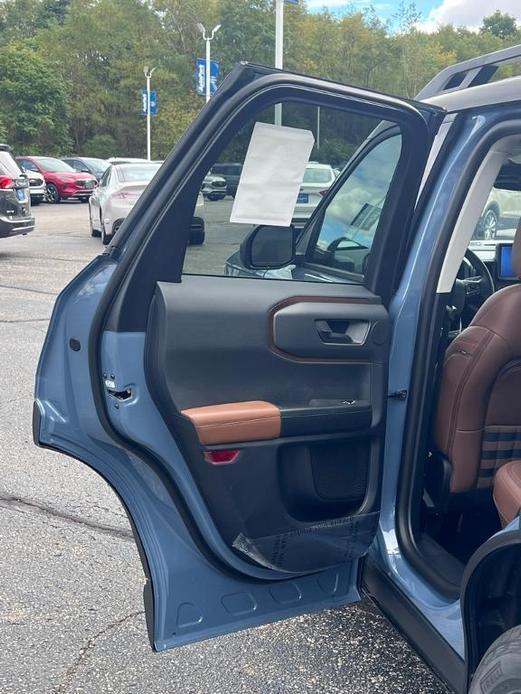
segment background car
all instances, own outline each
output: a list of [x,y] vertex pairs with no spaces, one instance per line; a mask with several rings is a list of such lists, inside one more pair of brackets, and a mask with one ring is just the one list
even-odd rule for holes
[[110,165],[110,162],[104,159],[98,158],[73,156],[75,157],[65,157],[61,159],[71,166],[75,170],[82,173],[89,173],[95,177],[99,181],[106,170]]
[[226,191],[227,195],[235,196],[242,171],[242,163],[216,163],[212,168],[210,172],[213,175],[222,176],[226,181]]
[[475,238],[489,240],[494,240],[496,237],[500,228],[515,228],[521,216],[521,197],[518,191],[493,187],[476,228]]
[[[106,160],[111,164],[117,164],[136,163],[147,162],[147,160],[143,158],[123,157],[111,157]],[[156,163],[158,162],[153,162]]]
[[113,164],[105,172],[89,201],[89,217],[92,236],[100,236],[104,245],[107,245],[161,165],[156,163],[142,162],[144,163],[131,163]]
[[23,170],[24,174],[28,177],[31,205],[37,205],[43,202],[47,199],[47,189],[45,181],[42,174],[29,170]]
[[[105,172],[97,188],[89,200],[89,215],[91,235],[95,237],[100,237],[104,245],[108,244],[162,164],[162,162],[146,162],[146,161],[111,165]],[[205,234],[203,213],[204,205],[204,197],[199,194],[194,217],[190,242],[195,245],[199,245],[204,242]]]
[[297,199],[293,214],[293,223],[297,226],[302,226],[309,218],[314,210],[321,200],[324,192],[331,186],[335,179],[335,174],[331,165],[311,162],[306,167],[302,184]]
[[30,206],[29,185],[27,177],[23,176],[21,169],[13,158],[9,145],[0,144],[0,238],[29,233],[34,230],[34,218],[31,214]]
[[[101,237],[103,245],[108,244],[162,164],[162,161],[118,164],[111,165],[106,171],[89,201],[89,214],[91,233],[92,237]],[[197,245],[203,244],[205,237],[205,226],[203,214],[204,206],[204,199],[201,192],[198,197],[191,232],[190,243]]]
[[212,201],[223,199],[227,193],[227,187],[226,178],[210,173],[204,177],[201,192],[206,198]]
[[80,173],[63,161],[57,158],[40,156],[20,156],[15,159],[26,169],[42,175],[47,187],[47,198],[49,202],[58,203],[62,200],[72,198],[79,199],[86,203],[97,184],[96,178],[90,174]]

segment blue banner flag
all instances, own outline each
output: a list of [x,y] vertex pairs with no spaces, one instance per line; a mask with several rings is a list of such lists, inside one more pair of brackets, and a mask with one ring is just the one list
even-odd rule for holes
[[[198,58],[196,62],[196,69],[195,76],[196,90],[198,94],[204,96],[206,93],[206,60],[203,58]],[[217,81],[220,73],[220,65],[218,61],[210,60],[210,92],[212,96],[216,92],[218,85]]]
[[[150,90],[150,115],[157,115],[158,109],[157,96],[157,92],[154,90]],[[142,107],[141,111],[143,116],[147,116],[147,90],[142,88],[141,93],[141,101]]]

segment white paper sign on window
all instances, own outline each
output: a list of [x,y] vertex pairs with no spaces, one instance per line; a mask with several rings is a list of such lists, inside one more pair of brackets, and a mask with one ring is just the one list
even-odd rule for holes
[[291,224],[293,212],[309,158],[314,144],[314,137],[312,132],[308,130],[259,122],[255,124],[244,163],[229,222],[239,223],[287,226]]

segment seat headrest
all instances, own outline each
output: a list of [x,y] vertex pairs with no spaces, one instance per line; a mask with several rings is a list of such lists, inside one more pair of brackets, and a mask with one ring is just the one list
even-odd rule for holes
[[518,278],[521,279],[521,220],[520,218],[516,231],[514,238],[512,250],[512,266],[515,273]]

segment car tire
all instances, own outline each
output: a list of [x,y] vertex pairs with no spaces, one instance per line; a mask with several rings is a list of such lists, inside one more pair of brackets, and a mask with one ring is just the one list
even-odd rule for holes
[[103,245],[108,245],[112,239],[112,235],[107,233],[106,230],[105,226],[102,220],[100,218],[101,226],[101,240]]
[[521,690],[521,660],[520,656],[521,648],[521,625],[507,631],[495,640],[482,659],[475,673],[468,694],[481,694],[485,692],[489,694],[518,694]]
[[41,202],[42,201],[38,198],[34,198],[36,199],[31,199],[31,204],[32,206],[36,206],[40,204]]
[[56,204],[60,202],[61,198],[58,190],[56,186],[51,183],[47,183],[47,198],[50,203]]
[[481,227],[481,237],[485,240],[494,240],[497,234],[499,222],[499,216],[498,211],[492,207],[485,211],[481,219],[480,225]]
[[204,229],[196,229],[191,231],[189,241],[189,245],[202,245],[205,240],[205,233]]

